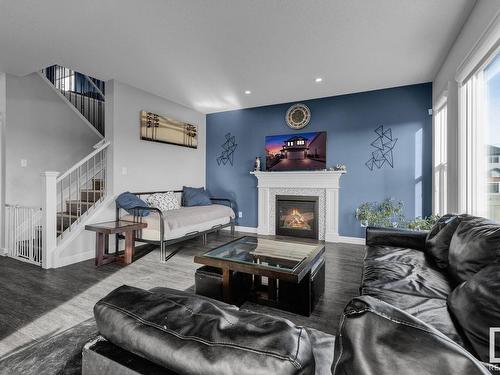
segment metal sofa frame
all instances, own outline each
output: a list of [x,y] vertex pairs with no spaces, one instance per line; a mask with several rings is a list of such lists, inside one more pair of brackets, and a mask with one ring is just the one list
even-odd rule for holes
[[[166,255],[166,247],[170,245],[201,236],[204,246],[207,242],[207,235],[210,233],[217,232],[226,227],[230,227],[231,235],[234,236],[235,228],[235,219],[230,219],[230,223],[216,225],[209,229],[204,231],[195,231],[187,233],[183,236],[175,239],[165,240],[164,217],[162,211],[157,208],[151,207],[141,207],[137,206],[130,209],[134,211],[134,222],[142,222],[143,217],[139,215],[139,212],[146,210],[159,215],[160,223],[160,237],[158,241],[141,238],[141,232],[136,236],[135,241],[138,242],[160,246],[160,262],[166,262],[182,249],[180,248],[173,250],[170,254]],[[209,199],[213,202],[220,202],[228,206],[234,210],[233,203],[230,199],[224,198],[216,198],[212,197]],[[144,195],[150,195],[156,193],[165,193],[172,190],[166,191],[144,192],[137,192],[131,193],[139,197]],[[122,234],[117,234],[115,243],[117,252],[119,248],[119,240],[124,238]],[[120,220],[120,208],[116,204],[116,220]],[[173,192],[182,194],[182,190],[174,190]],[[183,202],[183,196],[181,199],[181,206]]]

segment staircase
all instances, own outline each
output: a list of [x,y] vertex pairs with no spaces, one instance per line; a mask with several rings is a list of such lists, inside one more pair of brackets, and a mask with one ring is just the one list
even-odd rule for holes
[[106,182],[107,152],[110,142],[101,142],[100,146],[94,151],[56,179],[57,199],[56,228],[58,242],[62,240],[66,233],[71,231],[79,222],[102,202],[106,196]]
[[83,118],[88,124],[93,129],[103,138],[105,134],[105,82],[76,71],[58,65],[54,65],[40,71],[40,75],[56,89]]
[[64,212],[57,212],[57,237],[61,236],[68,229],[86,213],[98,203],[99,203],[104,196],[104,180],[100,178],[93,178],[91,182],[91,187],[87,189],[83,187],[80,190],[80,196],[75,200],[65,200],[65,208]]

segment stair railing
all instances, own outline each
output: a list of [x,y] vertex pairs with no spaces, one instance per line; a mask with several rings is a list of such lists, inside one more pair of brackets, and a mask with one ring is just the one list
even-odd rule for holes
[[43,172],[42,194],[43,200],[42,205],[44,229],[43,240],[47,263],[41,264],[45,268],[50,268],[53,261],[51,257],[52,252],[66,235],[73,230],[83,217],[89,214],[101,202],[107,197],[107,164],[110,141],[99,142],[97,148],[61,175],[57,172]]
[[42,265],[42,212],[40,207],[30,207],[6,204],[5,209],[6,248],[9,256],[26,262],[38,265]]
[[86,213],[98,203],[105,198],[107,149],[111,142],[106,142],[73,166],[67,171],[57,178],[56,182],[57,190],[57,230],[58,238],[63,238],[65,231],[71,231],[74,225],[79,222],[82,215]]
[[102,136],[104,136],[105,122],[105,82],[96,79],[68,68],[57,65],[53,65],[40,71],[43,76],[54,85],[54,86],[87,120]]

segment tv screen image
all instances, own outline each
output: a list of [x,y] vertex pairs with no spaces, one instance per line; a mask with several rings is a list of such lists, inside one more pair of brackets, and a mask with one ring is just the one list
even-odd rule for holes
[[308,132],[304,133],[266,136],[265,142],[266,144],[266,171],[273,171],[315,170],[326,169],[326,132]]

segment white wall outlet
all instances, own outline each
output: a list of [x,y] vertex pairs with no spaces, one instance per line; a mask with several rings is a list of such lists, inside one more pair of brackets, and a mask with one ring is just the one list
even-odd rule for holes
[[127,175],[128,171],[126,167],[122,167],[121,170],[122,175]]
[[26,168],[28,163],[29,162],[25,159],[21,159],[21,167]]
[[243,215],[242,211],[239,211],[238,213],[238,217],[241,218],[243,217]]

